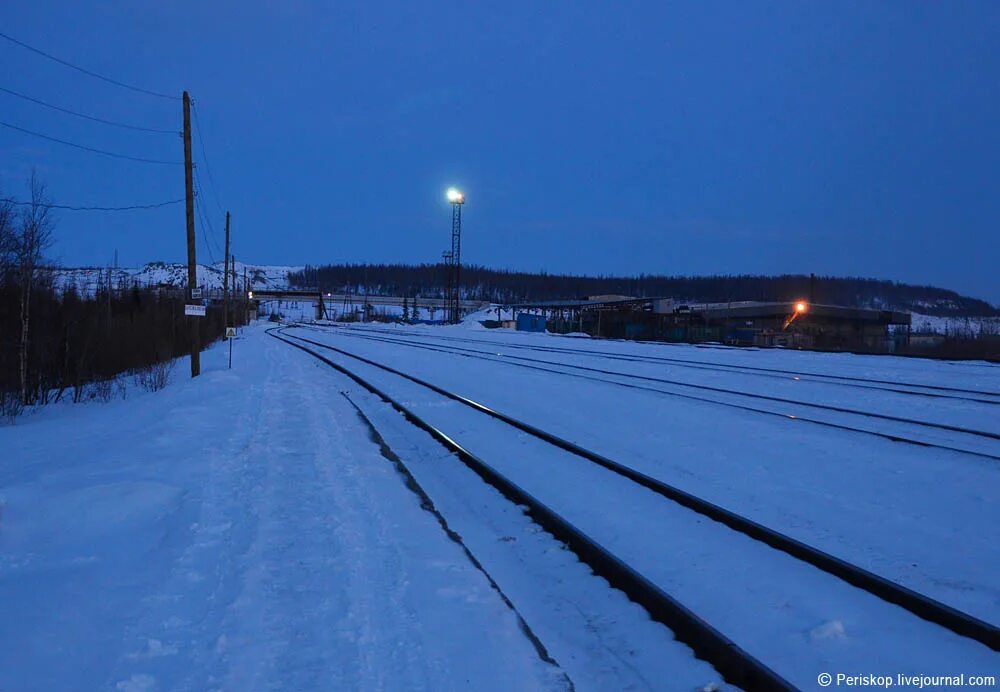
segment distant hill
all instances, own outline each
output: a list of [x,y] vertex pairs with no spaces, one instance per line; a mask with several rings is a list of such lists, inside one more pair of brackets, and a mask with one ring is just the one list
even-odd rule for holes
[[[64,289],[74,286],[79,293],[92,294],[98,285],[107,284],[109,270],[111,274],[111,285],[115,287],[148,286],[165,286],[184,287],[187,281],[187,265],[182,263],[151,262],[139,268],[125,268],[111,269],[104,267],[57,267],[52,270],[56,287]],[[253,265],[236,262],[235,269],[241,283],[245,268],[253,289],[287,288],[289,273],[302,271],[302,267],[259,265]],[[222,262],[211,265],[197,265],[198,287],[205,289],[222,288],[224,268]]]
[[[463,292],[466,298],[502,303],[581,298],[589,295],[610,294],[672,298],[694,302],[722,302],[733,300],[787,301],[810,297],[810,277],[805,275],[760,276],[752,275],[685,277],[642,275],[631,277],[598,277],[505,271],[476,266],[463,266]],[[253,289],[321,287],[325,291],[364,293],[366,284],[368,293],[443,297],[446,273],[444,265],[375,265],[277,266],[236,263],[237,275],[242,278],[245,267]],[[961,295],[948,289],[864,278],[816,276],[813,294],[814,302],[899,310],[941,318],[999,317],[1000,310],[985,301]],[[112,270],[112,286],[184,286],[187,275],[186,263],[150,262],[141,267]],[[91,293],[108,279],[108,267],[59,267],[52,269],[56,286],[63,288],[74,287],[81,293]],[[198,266],[198,283],[201,288],[221,288],[223,271],[221,263]]]
[[[462,266],[463,293],[467,298],[502,303],[581,298],[589,295],[620,294],[641,297],[666,297],[695,302],[723,302],[731,300],[788,301],[810,297],[809,275],[757,276],[751,275],[689,277],[642,275],[632,277],[588,276],[503,271],[477,266]],[[868,278],[816,276],[811,299],[818,303],[897,310],[944,317],[998,316],[1000,310],[985,301],[961,295],[954,291],[931,286],[922,286]],[[430,297],[443,295],[446,273],[445,265],[346,264],[340,265],[308,266],[287,275],[291,287],[320,287],[325,291],[349,291],[361,293],[366,289],[372,294],[415,295]]]

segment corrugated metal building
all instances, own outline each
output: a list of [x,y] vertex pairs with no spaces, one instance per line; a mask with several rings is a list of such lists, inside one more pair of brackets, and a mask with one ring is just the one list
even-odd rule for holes
[[[833,349],[861,349],[875,351],[892,351],[909,337],[910,313],[798,302],[733,302],[706,304],[684,303],[668,299],[609,296],[609,300],[557,301],[526,306],[548,315],[547,330],[555,332],[581,331],[601,337],[679,342],[719,342],[740,345]],[[902,327],[890,333],[891,325]]]

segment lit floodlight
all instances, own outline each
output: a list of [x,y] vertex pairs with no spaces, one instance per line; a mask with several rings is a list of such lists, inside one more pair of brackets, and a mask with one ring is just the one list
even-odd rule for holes
[[464,193],[455,188],[450,188],[447,192],[447,198],[450,203],[455,204],[464,204]]
[[808,305],[805,301],[800,301],[795,304],[795,309],[796,313],[802,314],[808,311]]

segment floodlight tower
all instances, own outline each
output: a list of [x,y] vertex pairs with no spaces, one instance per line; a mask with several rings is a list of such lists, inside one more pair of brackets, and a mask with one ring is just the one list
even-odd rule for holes
[[456,323],[461,321],[460,306],[461,238],[461,211],[465,201],[464,193],[454,188],[450,188],[447,192],[447,199],[452,205],[452,241],[450,254],[449,291],[449,322]]
[[445,295],[445,306],[443,312],[445,320],[450,322],[451,300],[452,291],[451,289],[453,276],[452,275],[452,254],[450,250],[442,253],[442,257],[444,268],[444,274],[443,276],[445,288],[444,297]]

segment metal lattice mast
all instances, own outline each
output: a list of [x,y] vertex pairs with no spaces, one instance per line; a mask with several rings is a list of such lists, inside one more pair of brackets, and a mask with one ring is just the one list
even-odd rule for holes
[[453,323],[457,323],[461,320],[460,305],[461,243],[461,209],[465,201],[464,193],[456,189],[452,188],[447,191],[447,197],[452,206],[452,227],[451,250],[448,254],[449,266],[448,291],[448,320]]
[[451,321],[451,310],[452,282],[453,278],[452,273],[452,263],[451,258],[452,256],[450,251],[444,251],[442,255],[444,267],[444,280],[445,284],[444,301],[444,315],[446,320]]
[[452,270],[451,289],[451,322],[456,323],[461,321],[460,305],[461,243],[461,217],[462,203],[453,203],[452,226],[451,265]]

